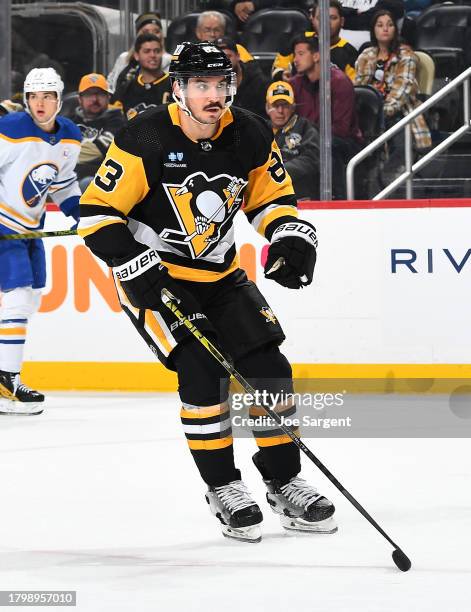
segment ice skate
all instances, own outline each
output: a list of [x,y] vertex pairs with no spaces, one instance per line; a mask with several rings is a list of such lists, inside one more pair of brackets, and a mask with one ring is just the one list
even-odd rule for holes
[[332,503],[304,480],[296,476],[290,479],[286,484],[269,477],[264,466],[261,461],[260,454],[256,453],[252,458],[257,468],[261,473],[268,490],[266,497],[273,512],[280,515],[280,523],[286,530],[330,534],[337,531],[337,526],[333,515],[336,509]]
[[211,512],[220,520],[223,536],[247,542],[261,542],[261,530],[259,524],[263,521],[263,516],[259,507],[250,495],[244,483],[240,480],[236,480],[222,486],[216,487],[210,487],[206,495],[206,500],[210,506]]
[[43,394],[31,389],[22,383],[18,374],[2,371],[0,371],[0,414],[21,415],[34,415],[41,414],[44,409],[44,402],[45,398]]

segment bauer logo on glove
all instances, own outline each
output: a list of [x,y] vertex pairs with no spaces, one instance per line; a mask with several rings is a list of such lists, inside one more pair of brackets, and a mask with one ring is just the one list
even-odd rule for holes
[[116,278],[121,281],[125,280],[129,280],[143,273],[146,269],[151,267],[160,262],[161,259],[156,250],[147,249],[148,250],[120,266],[113,269]]
[[265,277],[270,279],[287,288],[298,289],[308,285],[312,282],[313,274],[316,261],[316,249],[318,244],[315,227],[306,221],[294,220],[282,224],[273,232],[265,269]]

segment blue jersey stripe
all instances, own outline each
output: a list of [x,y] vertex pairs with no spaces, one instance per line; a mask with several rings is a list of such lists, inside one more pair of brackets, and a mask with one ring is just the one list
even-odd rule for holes
[[27,319],[2,319],[1,321],[0,319],[0,324],[15,323],[20,323],[25,324],[27,323]]

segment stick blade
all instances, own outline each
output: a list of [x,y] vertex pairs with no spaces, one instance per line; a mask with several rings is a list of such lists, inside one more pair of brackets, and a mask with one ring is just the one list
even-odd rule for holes
[[401,571],[406,572],[411,568],[411,562],[409,558],[405,554],[401,549],[395,549],[392,554],[392,557],[395,564]]

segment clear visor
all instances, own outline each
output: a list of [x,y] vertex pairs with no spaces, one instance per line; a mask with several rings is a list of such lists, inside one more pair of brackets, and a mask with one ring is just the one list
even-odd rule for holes
[[229,76],[213,77],[194,77],[187,79],[179,79],[178,82],[185,98],[188,99],[199,99],[222,100],[234,97],[236,93],[236,84],[235,73]]

